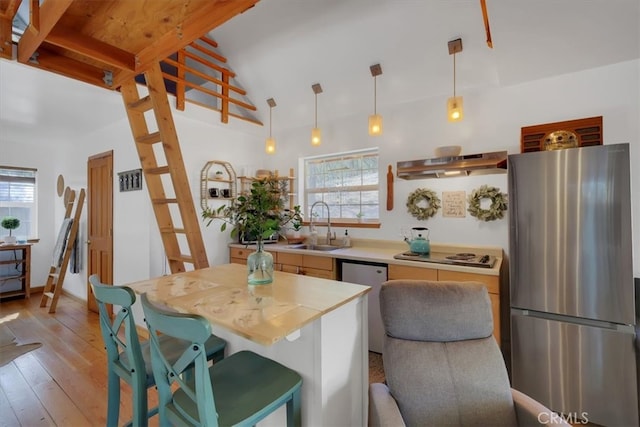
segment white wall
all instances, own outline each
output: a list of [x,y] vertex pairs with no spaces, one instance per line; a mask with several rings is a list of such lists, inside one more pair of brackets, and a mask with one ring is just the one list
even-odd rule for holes
[[[117,173],[122,171],[140,168],[139,161],[128,122],[125,118],[120,122],[82,138],[86,142],[76,155],[85,161],[80,164],[86,177],[86,160],[89,156],[114,149],[114,283],[125,283],[171,272],[165,265],[164,251],[147,191],[144,182],[142,191],[118,192]],[[233,131],[231,126],[220,125],[218,113],[208,111],[213,125],[190,119],[187,113],[174,111],[174,120],[181,144],[182,153],[197,211],[199,214],[199,181],[201,169],[208,160],[224,160],[236,165],[245,158],[247,152],[251,152],[250,140],[245,133]],[[220,234],[218,225],[214,222],[209,228],[202,226],[208,258],[211,265],[228,262],[228,233]],[[65,281],[65,290],[86,299],[86,288],[84,282],[86,271],[81,274],[77,283]]]
[[[273,124],[279,150],[275,156],[265,156],[263,146],[268,130],[234,119],[227,125],[220,124],[217,113],[189,105],[186,112],[173,112],[197,212],[199,212],[199,173],[207,160],[227,160],[238,170],[242,164],[286,171],[291,167],[297,167],[299,157],[376,146],[380,147],[380,175],[384,184],[388,164],[395,166],[397,161],[431,157],[435,146],[461,144],[466,154],[506,149],[511,153],[519,152],[520,127],[534,124],[603,115],[605,143],[631,142],[634,261],[634,274],[640,276],[640,63],[638,60],[504,88],[493,88],[474,93],[462,93],[465,101],[465,121],[454,124],[446,123],[444,99],[429,99],[389,108],[378,108],[385,119],[385,134],[378,138],[369,137],[366,130],[367,117],[347,117],[329,124],[322,121],[322,108],[330,108],[331,100],[327,92],[319,106],[318,119],[323,131],[323,146],[313,150],[309,143],[310,128],[293,128],[274,111]],[[0,164],[34,167],[39,169],[39,243],[33,246],[32,283],[36,285],[45,283],[55,240],[63,214],[62,203],[55,193],[55,180],[59,173],[64,175],[69,186],[86,186],[86,163],[89,156],[114,149],[114,282],[123,283],[159,275],[164,272],[162,249],[147,191],[117,193],[117,172],[140,167],[125,112],[122,108],[122,120],[88,134],[81,134],[70,140],[45,140],[27,131],[20,135],[0,133],[3,154]],[[436,180],[395,181],[395,209],[388,213],[381,204],[382,229],[350,229],[354,237],[400,240],[400,227],[407,225],[424,225],[431,229],[431,241],[466,244],[495,245],[508,249],[507,219],[485,223],[469,216],[463,219],[445,219],[439,215],[424,222],[417,221],[406,212],[405,203],[408,194],[416,188],[431,188],[437,192],[463,190],[468,193],[482,184],[490,184],[507,192],[506,174]],[[228,232],[222,233],[215,222],[210,228],[202,227],[209,260],[212,265],[227,262]],[[65,290],[86,299],[86,257],[80,275],[67,275]],[[118,93],[102,91],[104,97],[119,97]],[[381,201],[386,199],[386,191],[382,184]],[[86,225],[80,231],[86,241]],[[276,131],[286,126],[292,129],[281,132]]]
[[38,206],[38,235],[40,242],[32,246],[31,280],[32,286],[37,286],[45,283],[52,260],[55,242],[61,222],[56,222],[56,217],[64,218],[64,208],[62,199],[57,196],[56,189],[56,179],[60,171],[58,165],[64,162],[67,150],[67,141],[52,139],[45,141],[25,135],[21,136],[0,132],[0,143],[2,154],[0,158],[0,164],[6,166],[29,167],[38,169],[37,184]]
[[[631,142],[632,188],[634,243],[634,274],[640,277],[640,73],[638,60],[503,88],[491,88],[477,93],[463,93],[465,106],[465,120],[458,123],[447,123],[445,115],[446,99],[431,99],[379,110],[384,117],[384,135],[377,137],[367,136],[367,116],[354,116],[330,123],[322,123],[323,108],[331,108],[330,93],[323,93],[323,105],[319,103],[318,120],[323,132],[323,144],[315,148],[310,146],[310,129],[305,127],[275,134],[278,144],[278,154],[268,159],[269,167],[283,169],[297,164],[299,157],[337,152],[376,146],[380,148],[381,201],[386,200],[386,166],[392,164],[394,173],[398,161],[433,157],[434,148],[443,145],[462,145],[464,153],[469,154],[492,151],[506,150],[511,154],[520,152],[520,129],[524,126],[602,115],[605,144]],[[394,211],[387,212],[381,202],[381,229],[354,229],[349,232],[354,237],[362,237],[399,240],[402,226],[423,225],[430,229],[432,242],[499,246],[508,251],[508,218],[491,222],[482,222],[469,215],[465,218],[443,218],[440,213],[426,221],[415,220],[406,210],[405,204],[408,195],[417,188],[430,188],[439,194],[443,191],[471,191],[483,184],[499,187],[503,192],[507,192],[507,175],[484,176],[406,181],[395,179]]]
[[[123,106],[122,120],[88,134],[77,135],[74,140],[45,140],[37,133],[25,132],[19,135],[0,134],[4,154],[0,165],[38,167],[39,216],[38,221],[40,242],[32,247],[32,286],[43,285],[46,281],[56,237],[64,215],[63,203],[56,195],[56,178],[61,173],[65,178],[65,184],[77,189],[87,186],[87,161],[90,156],[113,150],[114,159],[114,283],[123,283],[139,280],[169,272],[164,263],[164,253],[146,188],[142,191],[118,192],[117,172],[140,168],[140,163]],[[224,160],[234,164],[255,163],[252,152],[260,154],[262,146],[252,134],[256,126],[243,123],[222,125],[218,113],[189,105],[186,112],[174,111],[174,118],[197,212],[199,213],[199,181],[201,169],[208,160]],[[220,233],[218,224],[214,222],[209,228],[201,227],[210,264],[228,263],[228,233]],[[86,206],[85,202],[80,230],[83,255],[83,270],[78,274],[67,274],[64,285],[64,290],[82,299],[86,299],[87,262],[86,257]],[[118,93],[100,90],[100,96],[121,98]],[[87,86],[77,82],[77,91]],[[202,120],[193,120],[189,115],[194,115]],[[256,141],[260,148],[251,147]]]

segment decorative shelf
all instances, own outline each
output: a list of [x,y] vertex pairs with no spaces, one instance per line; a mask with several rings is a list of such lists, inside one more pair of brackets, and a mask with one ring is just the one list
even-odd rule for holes
[[[225,161],[212,160],[207,162],[201,171],[200,194],[200,200],[201,208],[204,210],[209,208],[209,202],[215,200],[233,200],[237,195],[237,179],[236,174],[231,164]],[[226,185],[228,188],[230,193],[230,197],[211,197],[209,194],[210,182],[217,182]],[[213,167],[214,174],[216,170],[226,173],[226,177],[221,179],[210,176],[210,172]]]

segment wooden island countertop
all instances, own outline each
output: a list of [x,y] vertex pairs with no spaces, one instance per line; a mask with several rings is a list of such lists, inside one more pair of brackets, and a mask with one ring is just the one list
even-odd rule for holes
[[128,284],[138,294],[147,293],[150,300],[180,312],[202,315],[214,325],[218,325],[238,335],[263,345],[271,345],[296,332],[309,323],[370,291],[371,287],[275,271],[273,284],[264,286],[256,286],[254,291],[250,291],[247,281],[246,267],[238,264],[226,264],[203,269],[150,279]]

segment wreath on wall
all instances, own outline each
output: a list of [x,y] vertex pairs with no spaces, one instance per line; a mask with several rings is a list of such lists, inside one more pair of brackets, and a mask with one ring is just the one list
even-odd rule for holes
[[441,206],[441,201],[440,200],[434,191],[427,189],[417,189],[409,195],[406,205],[409,213],[413,216],[420,220],[425,220],[434,216]]
[[[502,219],[507,208],[507,197],[505,193],[500,192],[499,188],[482,185],[480,188],[476,189],[469,195],[468,200],[469,206],[467,210],[470,214],[480,220],[487,221],[492,221],[498,219]],[[481,203],[482,199],[491,199],[491,206],[487,209],[481,208]]]

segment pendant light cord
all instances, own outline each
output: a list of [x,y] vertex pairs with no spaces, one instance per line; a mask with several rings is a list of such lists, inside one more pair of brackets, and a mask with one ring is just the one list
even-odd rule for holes
[[315,128],[317,128],[317,93],[315,93]]
[[453,57],[454,66],[453,75],[453,93],[454,99],[456,96],[456,55],[454,52]]
[[269,124],[270,124],[269,128],[270,132],[269,134],[269,138],[272,138],[272,108],[274,107],[270,107],[270,120]]
[[374,76],[374,115],[378,114],[377,113],[377,107],[376,109],[377,103],[377,83],[376,85],[377,80],[377,76]]

